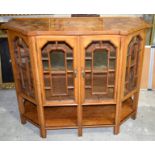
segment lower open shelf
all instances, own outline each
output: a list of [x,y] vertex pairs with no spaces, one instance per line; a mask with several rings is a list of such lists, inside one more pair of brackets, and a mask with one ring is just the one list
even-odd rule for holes
[[88,127],[95,126],[106,125],[104,126],[109,125],[114,125],[115,123],[115,105],[94,105],[96,106],[92,105],[93,106],[88,105],[90,106],[83,106],[83,118],[82,125]]
[[[83,106],[82,107],[82,116],[83,114],[82,122],[82,126],[84,127],[88,127],[107,126],[114,126],[115,124],[115,119],[116,105],[87,105]],[[78,126],[77,122],[78,118],[77,113],[77,106],[64,106],[60,107],[44,107],[45,115],[45,119],[46,129],[63,128],[77,128]],[[32,103],[27,101],[25,104],[25,113],[24,115],[26,119],[39,126],[38,118],[37,113],[37,109],[36,105],[32,104]],[[129,99],[122,103],[122,107],[121,120],[122,121],[128,117],[133,111],[132,105],[132,101],[133,100]]]
[[[76,106],[70,107],[72,106],[67,106],[65,107],[44,107],[45,121],[46,128],[53,128],[74,127],[72,128],[77,127],[77,108]],[[28,102],[25,105],[25,114],[24,116],[29,120],[33,122],[38,125],[39,125],[37,113],[37,109],[36,106]]]
[[130,98],[126,100],[122,103],[121,117],[121,123],[125,120],[131,116],[133,116],[131,115],[135,112],[133,108],[133,100]]

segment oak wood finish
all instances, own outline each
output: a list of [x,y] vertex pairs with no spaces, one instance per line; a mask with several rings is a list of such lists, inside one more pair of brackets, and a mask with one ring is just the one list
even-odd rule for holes
[[[130,117],[135,118],[137,111],[139,93],[144,51],[144,46],[146,34],[146,29],[151,26],[139,18],[115,17],[75,17],[73,18],[58,18],[16,19],[10,21],[2,27],[8,30],[8,36],[15,81],[17,97],[18,101],[21,120],[23,124],[28,121],[40,128],[40,135],[45,138],[46,136],[46,130],[62,128],[78,128],[78,136],[82,136],[82,127],[114,127],[114,134],[118,134],[120,130],[120,125]],[[20,45],[16,46],[17,42]],[[131,60],[134,62],[132,65]]]

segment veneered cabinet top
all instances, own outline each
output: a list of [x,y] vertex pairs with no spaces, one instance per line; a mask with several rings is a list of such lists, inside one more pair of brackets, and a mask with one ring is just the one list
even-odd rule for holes
[[5,28],[9,30],[17,31],[25,35],[82,35],[101,34],[106,34],[123,35],[127,35],[136,31],[148,28],[150,27],[150,25],[140,18],[136,17],[73,17],[71,18],[19,18],[10,20],[9,22],[3,25],[3,28]]

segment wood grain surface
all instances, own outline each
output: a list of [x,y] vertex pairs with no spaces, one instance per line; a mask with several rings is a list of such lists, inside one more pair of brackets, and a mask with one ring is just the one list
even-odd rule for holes
[[117,34],[126,35],[145,28],[149,28],[151,26],[145,22],[141,18],[135,17],[83,17],[73,17],[71,18],[22,18],[14,19],[3,25],[2,28],[9,29],[20,32],[23,34],[28,35],[38,35],[55,34],[76,35],[97,34]]

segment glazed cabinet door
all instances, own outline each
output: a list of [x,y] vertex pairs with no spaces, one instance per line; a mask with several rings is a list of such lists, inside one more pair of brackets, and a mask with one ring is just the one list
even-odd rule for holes
[[37,48],[40,74],[41,80],[44,82],[41,82],[41,86],[43,91],[43,100],[45,105],[72,105],[77,104],[77,73],[77,61],[76,42],[76,38],[74,37],[65,37],[61,36],[61,37],[57,36],[53,37],[47,37],[42,36],[44,37],[37,37]]
[[11,58],[13,68],[15,83],[17,92],[22,96],[34,102],[35,97],[34,80],[33,71],[32,66],[31,53],[29,42],[27,37],[15,32],[10,31],[8,32],[9,36],[9,42]]
[[139,91],[141,76],[142,69],[143,57],[145,41],[145,31],[140,31],[138,32],[128,36],[126,39],[125,57],[123,58],[127,61],[126,62],[124,65],[125,74],[124,77],[124,90],[122,96],[123,94],[124,99],[125,99],[132,96],[135,92]]
[[80,55],[81,59],[81,98],[82,104],[86,105],[97,104],[115,104],[116,94],[117,84],[116,86],[117,80],[117,69],[118,71],[117,64],[118,64],[120,40],[119,36],[108,36],[104,35],[106,36],[93,36],[91,37],[87,36],[81,37],[81,51]]

